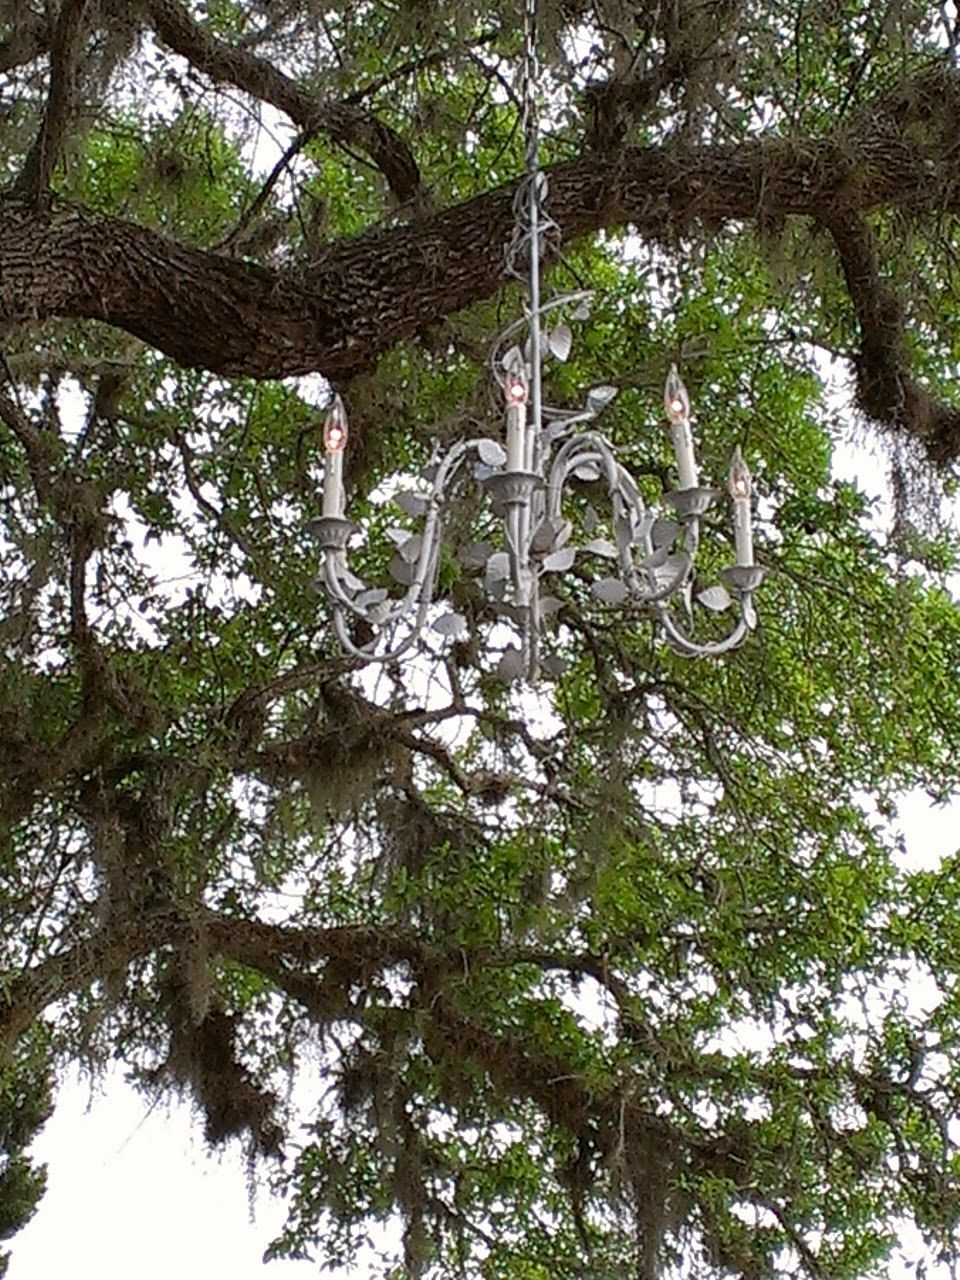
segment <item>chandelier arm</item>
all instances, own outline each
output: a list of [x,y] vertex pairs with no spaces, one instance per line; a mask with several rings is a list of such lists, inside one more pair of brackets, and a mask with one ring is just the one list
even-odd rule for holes
[[594,411],[587,409],[572,409],[552,406],[545,404],[542,407],[543,416],[551,425],[554,429],[550,434],[554,440],[565,434],[575,426],[583,422],[593,421],[597,415]]
[[471,450],[478,450],[485,441],[480,438],[475,438],[466,441],[462,441],[452,446],[446,456],[440,464],[432,483],[431,499],[440,506],[445,499],[446,493],[456,478],[457,473]]
[[605,472],[609,491],[617,488],[618,472],[622,470],[607,442],[599,432],[586,432],[564,443],[559,450],[551,466],[547,486],[547,514],[552,518],[560,517],[563,489],[571,472],[578,466],[591,462],[599,462]]
[[[346,567],[335,563],[335,558],[339,553],[326,551],[324,555],[324,563],[323,584],[335,606],[343,611],[366,621],[370,621],[370,612],[368,608],[357,604],[355,598],[343,585],[343,574],[337,570],[342,570]],[[404,606],[396,616],[408,610],[409,606],[404,600]],[[393,620],[392,610],[390,616],[384,615],[383,621]],[[356,595],[363,594],[359,590]],[[367,590],[365,583],[363,590]],[[347,570],[354,577],[351,571]]]
[[443,530],[443,522],[440,510],[447,490],[470,450],[480,444],[478,439],[456,445],[441,464],[434,482],[422,535],[423,543],[417,559],[414,577],[405,595],[385,614],[377,618],[372,608],[358,606],[353,596],[344,589],[342,580],[344,572],[350,572],[345,551],[327,549],[324,554],[324,584],[336,604],[342,609],[383,630],[394,624],[416,607],[426,609],[432,601],[439,545]]
[[[472,450],[478,450],[483,441],[475,438],[455,445],[441,463],[434,479],[413,580],[404,596],[385,614],[377,614],[378,606],[362,607],[344,586],[343,576],[350,571],[344,550],[325,549],[323,583],[334,604],[334,625],[338,641],[349,654],[369,662],[388,663],[397,660],[409,651],[423,631],[434,595],[438,572],[440,543],[443,531],[442,505],[449,490],[457,478],[457,473]],[[353,615],[375,628],[377,636],[368,645],[358,646],[353,642],[346,625],[347,615]],[[409,632],[401,642],[381,654],[375,649],[388,631],[396,626],[415,609],[415,616],[409,623]]]
[[[749,633],[750,627],[746,619],[742,615],[726,637],[719,640],[701,643],[690,638],[674,620],[665,605],[661,603],[654,606],[658,621],[667,637],[678,651],[688,656],[712,657],[721,655],[739,646]],[[743,600],[745,606],[749,602],[749,596],[745,593]]]
[[[376,635],[369,645],[360,647],[354,644],[346,628],[346,608],[337,605],[334,610],[335,630],[339,641],[351,656],[360,657],[366,661],[382,664],[396,661],[409,651],[423,631],[436,583],[438,560],[439,538],[432,533],[429,560],[418,574],[400,605],[374,624],[371,610],[361,610],[351,603],[349,610],[376,628]],[[379,654],[375,650],[383,635],[413,609],[416,603],[416,616],[411,623],[408,634],[397,646]],[[434,523],[436,529],[442,527],[438,518]]]
[[[650,536],[645,506],[630,475],[617,459],[612,449],[600,433],[590,432],[566,443],[559,452],[551,470],[548,492],[548,515],[556,520],[561,516],[563,490],[569,474],[577,467],[590,462],[599,462],[604,470],[615,519],[627,517],[642,538],[641,548],[649,557],[654,550]],[[684,544],[679,554],[683,560],[675,573],[659,586],[655,574],[648,566],[636,564],[631,544],[618,540],[618,557],[623,581],[632,596],[641,604],[652,605],[666,600],[681,588],[690,575],[695,551],[699,541],[699,517],[694,515],[684,520]]]
[[682,535],[682,550],[690,555],[691,561],[695,560],[700,545],[701,523],[701,518],[699,514],[692,514],[681,519]]
[[618,462],[618,477],[620,482],[617,487],[617,499],[623,506],[625,515],[632,518],[635,523],[634,543],[641,548],[646,556],[652,555],[654,548],[651,533],[654,521],[632,477],[623,465]]
[[436,503],[432,503],[427,515],[413,579],[403,597],[380,617],[373,611],[379,606],[358,605],[355,598],[343,586],[343,572],[350,572],[344,551],[325,550],[324,558],[324,583],[335,602],[342,610],[349,612],[382,630],[390,626],[416,608],[427,608],[432,600],[436,571],[437,553],[442,532],[442,520]]
[[432,601],[436,580],[436,572],[440,542],[443,530],[443,522],[439,507],[439,500],[434,497],[428,510],[422,535],[422,543],[413,579],[405,599],[409,601],[407,608],[418,607],[418,616],[426,610]]
[[345,611],[338,606],[334,607],[334,628],[339,643],[350,656],[360,658],[366,662],[382,664],[396,661],[407,653],[415,642],[419,634],[419,627],[414,626],[404,640],[395,648],[380,654],[375,653],[375,646],[379,641],[379,636],[368,646],[360,647],[354,644],[346,628]]
[[328,548],[323,551],[323,583],[328,593],[338,607],[365,616],[354,604],[352,598],[342,585],[342,573],[349,571],[346,562],[345,552],[341,550],[332,550]]
[[693,564],[692,559],[686,551],[682,551],[678,554],[683,557],[684,562],[667,582],[661,587],[655,587],[649,591],[644,591],[639,594],[640,602],[646,605],[655,605],[667,600],[675,594],[690,577]]
[[[552,518],[558,518],[561,513],[563,492],[570,473],[580,466],[591,463],[599,463],[606,479],[608,495],[611,499],[616,518],[630,509],[638,525],[642,525],[646,516],[646,507],[631,476],[619,461],[610,445],[600,432],[588,432],[564,443],[551,467],[547,491],[547,514]],[[645,532],[648,550],[652,550]]]
[[[636,490],[630,477],[599,433],[590,433],[567,443],[559,453],[551,470],[548,492],[548,515],[555,520],[561,519],[563,490],[570,473],[577,467],[592,462],[600,463],[607,481],[607,490],[614,513],[615,522],[630,510],[634,514],[630,524],[641,531],[648,555],[652,550],[646,524],[646,508],[638,492],[635,501],[625,499],[623,486],[617,482],[625,477],[631,489]],[[641,581],[629,543],[625,545],[618,539],[618,559],[624,584],[632,596],[644,603],[659,599],[677,588],[678,583],[671,582],[664,591],[647,589]]]

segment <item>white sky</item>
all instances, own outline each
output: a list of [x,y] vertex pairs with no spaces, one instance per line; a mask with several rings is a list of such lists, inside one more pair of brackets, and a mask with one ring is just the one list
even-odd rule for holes
[[91,1103],[89,1089],[74,1079],[63,1090],[54,1116],[35,1145],[36,1157],[48,1163],[48,1189],[37,1215],[14,1241],[8,1280],[39,1280],[64,1275],[101,1280],[164,1280],[205,1276],[245,1280],[316,1275],[316,1267],[311,1263],[277,1262],[264,1270],[261,1255],[284,1221],[283,1204],[261,1197],[251,1222],[244,1165],[234,1150],[221,1161],[204,1153],[200,1126],[192,1122],[188,1108],[153,1109],[116,1074],[106,1081],[105,1092]]

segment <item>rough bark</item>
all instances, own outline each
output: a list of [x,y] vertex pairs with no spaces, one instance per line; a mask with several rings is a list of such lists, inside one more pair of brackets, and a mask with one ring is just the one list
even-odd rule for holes
[[[452,208],[332,244],[319,259],[293,275],[181,245],[147,228],[51,200],[38,205],[13,195],[0,200],[0,317],[9,324],[54,316],[98,319],[138,336],[183,364],[235,376],[270,378],[319,371],[336,383],[371,369],[382,353],[424,327],[495,293],[504,284],[503,247],[512,232],[514,184],[505,185]],[[875,209],[956,209],[958,193],[953,172],[921,137],[900,138],[879,127],[809,143],[771,140],[725,150],[633,149],[583,155],[550,169],[550,208],[567,241],[599,229],[629,226],[646,239],[664,238],[744,220],[777,221],[799,214],[834,228],[857,225]],[[842,233],[837,242],[862,331],[865,366],[881,370],[896,343],[899,376],[861,377],[862,406],[871,416],[915,433],[938,463],[956,456],[960,433],[956,415],[920,395],[901,395],[905,372],[901,340],[878,309],[867,302],[877,264],[853,266]]]
[[[17,188],[0,202],[0,320],[10,324],[53,317],[99,319],[145,340],[180,363],[228,375],[267,378],[319,371],[338,384],[373,367],[382,352],[462,308],[488,298],[505,284],[503,249],[513,230],[513,183],[438,212],[417,200],[420,176],[412,153],[400,136],[354,102],[328,102],[260,57],[215,37],[176,0],[150,0],[143,12],[159,40],[215,82],[227,82],[285,112],[306,138],[317,132],[366,151],[414,218],[334,243],[300,270],[283,272],[176,243],[149,229],[37,196],[47,185],[71,112],[71,75],[80,41],[81,0],[70,0],[50,36],[51,81],[44,121]],[[685,35],[651,77],[616,77],[598,89],[609,128],[594,128],[587,151],[550,170],[550,211],[567,242],[598,230],[629,227],[647,241],[706,233],[743,220],[774,227],[792,216],[808,217],[833,235],[860,331],[860,351],[856,362],[860,407],[872,418],[914,435],[941,466],[960,453],[960,416],[928,395],[911,378],[902,316],[874,249],[863,250],[871,213],[895,210],[928,219],[957,209],[957,183],[951,162],[960,80],[948,65],[935,65],[860,108],[830,135],[809,139],[760,138],[729,148],[629,148],[618,145],[625,123],[652,107],[665,86],[683,78],[689,52]],[[0,49],[19,60],[46,39],[34,23]],[[709,49],[730,14],[723,6],[709,32],[697,36]]]
[[[381,353],[426,325],[493,294],[504,283],[503,247],[512,232],[512,183],[427,217],[337,242],[302,272],[285,273],[186,247],[144,227],[54,201],[40,207],[10,196],[0,202],[0,317],[8,323],[52,316],[101,319],[146,340],[184,365],[264,379],[318,370],[336,381],[370,369]],[[733,220],[803,215],[824,219],[841,204],[864,213],[882,206],[910,207],[920,200],[953,205],[956,196],[940,173],[930,174],[922,147],[890,143],[883,156],[874,155],[869,184],[855,185],[862,160],[853,147],[828,140],[816,144],[756,143],[732,150],[691,152],[627,149],[614,155],[586,154],[550,170],[550,210],[568,240],[602,228],[631,226],[644,238],[664,237]]]
[[9,71],[32,61],[42,55],[49,45],[50,26],[47,20],[29,12],[17,23],[9,36],[0,43],[0,73]]
[[50,87],[45,110],[38,135],[26,158],[16,189],[23,195],[35,195],[48,186],[59,158],[77,106],[77,67],[86,32],[86,16],[89,0],[64,0],[50,43]]
[[954,408],[934,399],[910,374],[903,308],[895,292],[883,281],[878,249],[869,227],[854,219],[831,222],[830,231],[839,254],[845,282],[858,319],[861,335],[860,349],[854,361],[859,404],[871,418],[908,431],[921,443],[934,463],[945,464],[960,455],[960,414]]

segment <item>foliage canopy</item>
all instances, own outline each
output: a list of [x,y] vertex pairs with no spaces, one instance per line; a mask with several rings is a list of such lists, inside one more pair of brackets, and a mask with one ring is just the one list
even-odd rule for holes
[[[340,656],[313,584],[318,556],[303,530],[318,508],[318,414],[292,376],[320,373],[346,397],[354,430],[347,475],[355,510],[383,527],[394,483],[443,442],[498,419],[483,363],[493,334],[518,303],[502,272],[522,149],[512,82],[521,29],[516,5],[207,0],[7,2],[0,4],[0,148],[8,181],[0,196],[0,563],[0,1238],[18,1229],[43,1187],[24,1150],[45,1116],[52,1069],[120,1060],[146,1092],[188,1094],[213,1145],[240,1138],[291,1196],[291,1218],[273,1253],[347,1261],[377,1222],[403,1221],[397,1276],[462,1274],[492,1280],[886,1275],[901,1222],[915,1223],[933,1252],[957,1260],[960,910],[956,860],[922,873],[906,867],[891,818],[906,786],[947,800],[958,785],[960,613],[944,585],[956,551],[916,481],[927,467],[948,485],[960,444],[955,293],[960,87],[952,6],[831,0],[542,3],[550,209],[565,238],[555,277],[586,279],[598,295],[569,362],[550,371],[552,398],[571,403],[597,381],[622,388],[604,424],[653,498],[669,483],[669,448],[654,407],[667,364],[678,358],[695,395],[705,467],[716,477],[739,441],[762,493],[758,548],[771,573],[756,637],[723,662],[685,663],[642,623],[600,606],[575,574],[563,583],[554,643],[567,671],[533,693],[498,684],[467,639],[372,681]],[[881,535],[866,496],[830,476],[831,440],[870,421],[890,441],[897,520]],[[474,582],[450,557],[442,589],[483,636],[490,624]],[[293,1071],[316,1079],[314,1107],[295,1117],[283,1081]],[[841,423],[826,381],[831,367],[852,374]],[[486,527],[469,495],[454,520],[463,539]],[[374,545],[360,553],[368,576],[385,571]],[[728,558],[719,522],[704,555]],[[572,515],[589,519],[589,486]]]

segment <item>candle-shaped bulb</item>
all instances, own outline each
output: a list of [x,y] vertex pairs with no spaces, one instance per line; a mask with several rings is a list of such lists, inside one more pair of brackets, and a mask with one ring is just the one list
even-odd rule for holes
[[340,395],[335,394],[326,416],[323,433],[326,456],[322,514],[326,517],[342,518],[344,511],[343,472],[344,464],[344,454],[348,433],[346,414]]
[[734,536],[736,555],[736,562],[738,566],[748,567],[754,565],[754,558],[751,507],[751,477],[739,447],[735,449],[731,462],[729,477],[729,488],[733,500]]
[[673,364],[665,385],[664,401],[676,458],[680,490],[698,487],[699,479],[689,417],[690,405],[688,391]]
[[505,385],[505,394],[508,405],[524,405],[527,400],[527,387],[526,378],[521,370],[512,370],[507,375]]
[[749,499],[752,492],[751,475],[743,457],[739,446],[737,446],[732,457],[729,474],[729,487],[731,496],[734,500],[741,499]]
[[689,418],[690,410],[690,401],[688,392],[674,364],[671,368],[666,382],[664,396],[664,403],[667,416],[671,423],[679,423]]
[[504,388],[507,406],[506,418],[507,432],[507,470],[511,472],[524,470],[526,462],[526,424],[527,382],[522,365],[518,364],[510,368],[507,373]]
[[343,401],[336,393],[326,416],[324,427],[324,446],[327,453],[341,453],[345,448],[347,442],[348,432],[346,416]]

